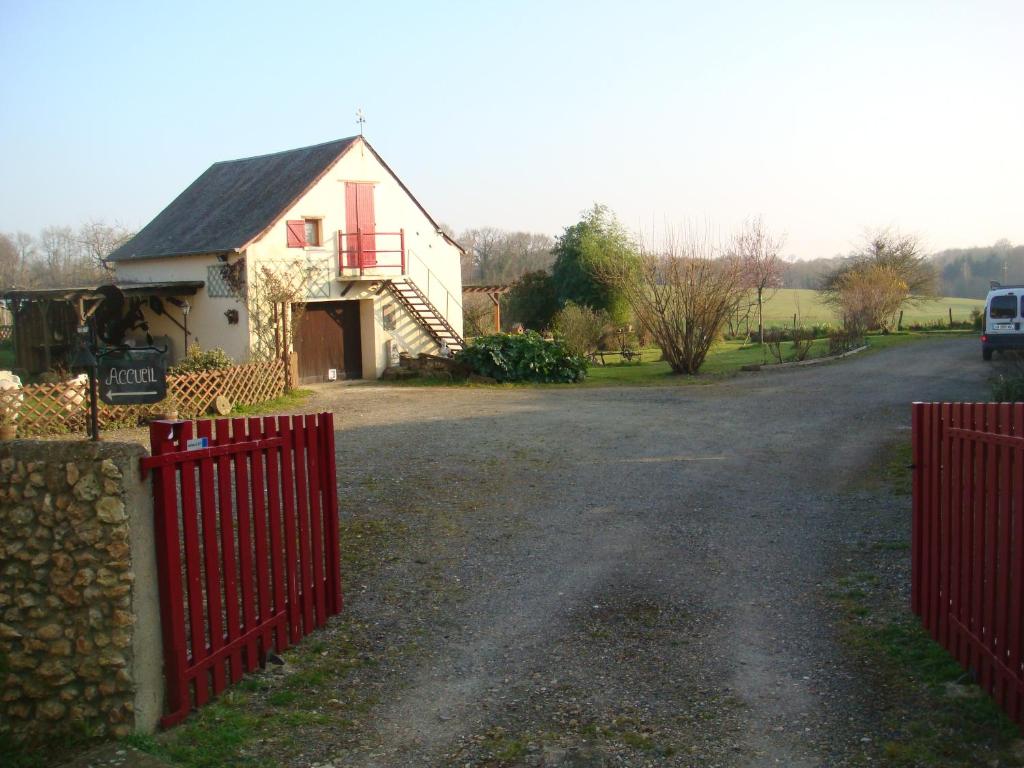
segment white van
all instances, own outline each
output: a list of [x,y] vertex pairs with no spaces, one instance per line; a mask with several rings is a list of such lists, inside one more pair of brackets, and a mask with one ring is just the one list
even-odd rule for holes
[[990,361],[994,350],[1024,350],[1024,338],[1022,304],[1024,300],[1024,285],[1003,286],[994,281],[986,298],[984,326],[981,338],[983,360]]

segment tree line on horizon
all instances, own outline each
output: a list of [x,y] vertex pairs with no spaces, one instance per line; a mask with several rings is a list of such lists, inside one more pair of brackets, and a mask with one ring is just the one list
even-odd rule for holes
[[[556,259],[555,239],[545,234],[486,227],[464,231],[454,237],[467,251],[462,258],[462,279],[464,284],[512,284],[529,273],[550,270]],[[936,267],[938,278],[937,292],[942,296],[983,299],[992,280],[1008,284],[1024,284],[1024,244],[1014,245],[1004,238],[991,245],[957,249],[945,249],[928,255],[928,260]],[[783,259],[779,288],[820,290],[825,284],[828,276],[857,256],[855,252],[847,254],[803,260],[793,258]]]
[[[65,226],[45,226],[36,236],[25,232],[0,233],[0,289],[59,287],[103,282],[112,276],[104,257],[134,234],[133,230],[99,221],[89,221],[76,228]],[[463,284],[513,284],[528,274],[550,271],[556,260],[556,238],[544,233],[506,230],[494,227],[479,227],[451,235],[465,248],[461,266]],[[1003,238],[992,245],[938,251],[928,256],[937,271],[939,295],[983,299],[992,280],[1008,284],[1024,284],[1024,244],[1016,245]],[[816,290],[821,288],[825,279],[853,257],[853,253],[805,260],[784,259],[778,287]]]

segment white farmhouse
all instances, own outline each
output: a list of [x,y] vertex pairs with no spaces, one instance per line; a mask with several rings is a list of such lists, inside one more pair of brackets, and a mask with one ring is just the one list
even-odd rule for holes
[[[287,354],[299,384],[344,378],[377,378],[397,353],[453,351],[462,347],[460,246],[449,238],[366,140],[357,136],[309,147],[249,158],[215,163],[142,230],[110,256],[120,288],[167,282],[203,283],[190,297],[149,301],[142,309],[149,335],[169,343],[171,361],[181,357],[187,344],[223,348],[239,362],[258,354]],[[284,351],[281,339],[293,338],[292,348]],[[278,300],[288,294],[290,307]]]

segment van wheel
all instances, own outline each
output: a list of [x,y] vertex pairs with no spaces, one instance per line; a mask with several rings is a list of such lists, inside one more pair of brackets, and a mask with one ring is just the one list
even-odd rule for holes
[[991,361],[993,352],[993,350],[989,348],[983,348],[982,352],[982,356],[984,361]]

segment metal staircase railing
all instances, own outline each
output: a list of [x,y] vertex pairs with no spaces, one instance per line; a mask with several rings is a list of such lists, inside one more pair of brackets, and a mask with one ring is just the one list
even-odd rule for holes
[[446,315],[441,312],[410,277],[388,280],[385,285],[388,291],[417,321],[438,344],[452,351],[459,351],[465,348],[465,341],[448,321]]

